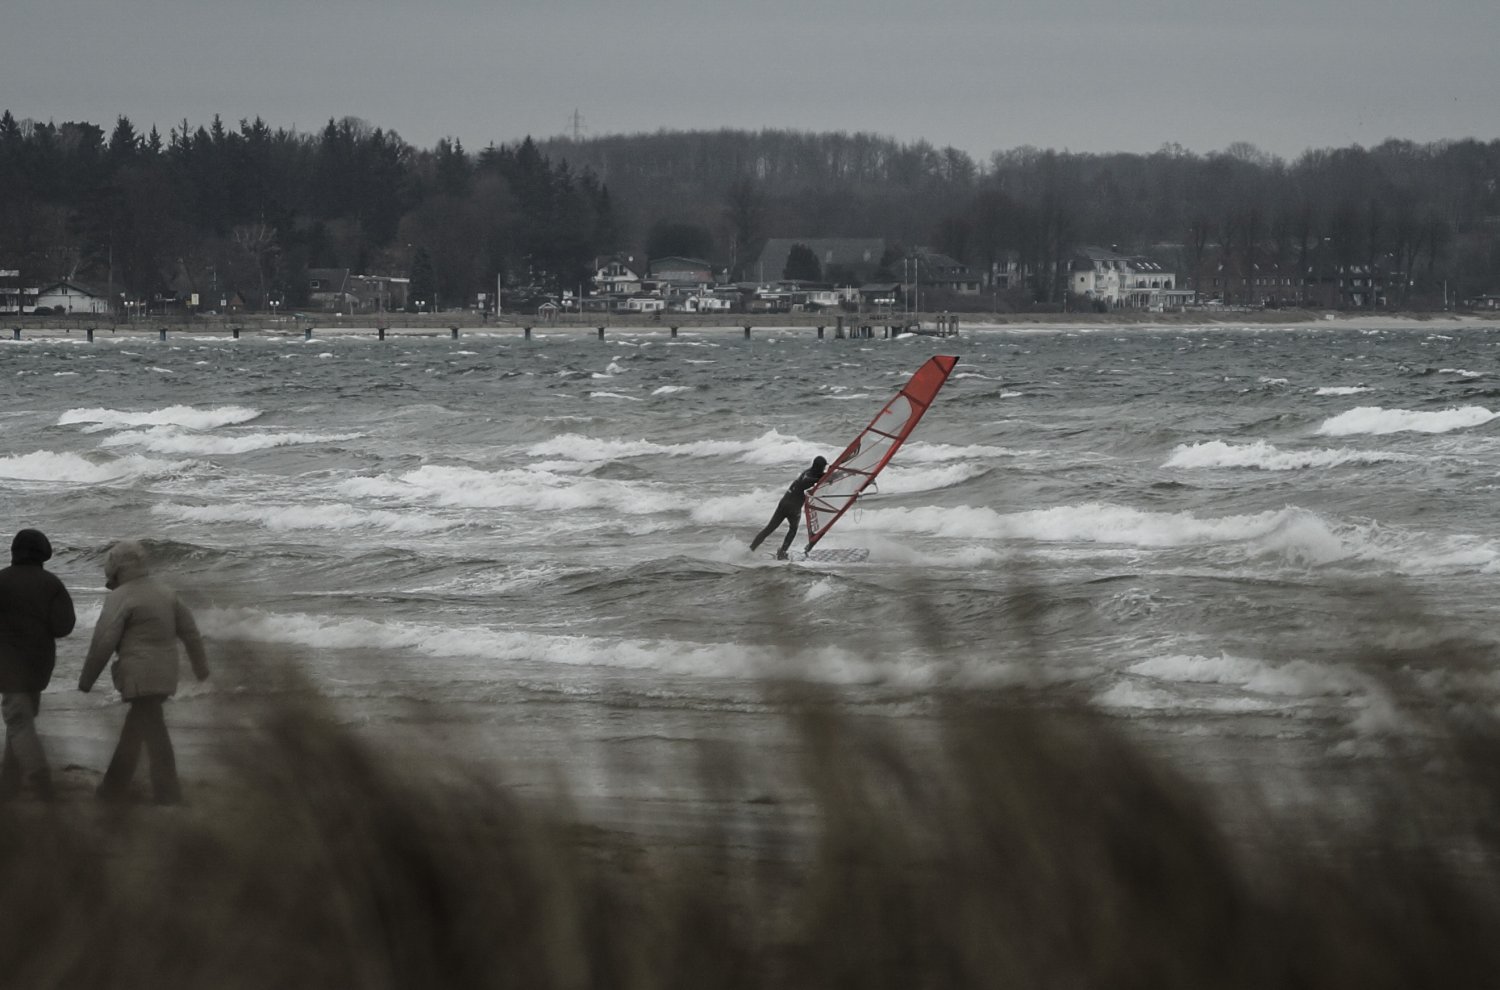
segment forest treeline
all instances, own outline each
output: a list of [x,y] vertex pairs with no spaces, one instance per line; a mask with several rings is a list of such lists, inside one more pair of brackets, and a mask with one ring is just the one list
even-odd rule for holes
[[683,253],[731,270],[750,260],[762,238],[882,237],[896,245],[932,247],[983,271],[1008,262],[1033,275],[1022,292],[1036,301],[1058,298],[1066,260],[1087,243],[1151,257],[1177,271],[1186,287],[1202,272],[1380,266],[1402,275],[1396,304],[1419,305],[1500,290],[1500,141],[1410,142],[1311,150],[1290,162],[1242,144],[1202,155],[1170,144],[1151,154],[1100,154],[1018,148],[977,160],[963,150],[866,134],[722,130],[531,140],[470,151],[454,138],[424,150],[358,118],[331,120],[318,134],[272,128],[260,119],[141,132],[122,116],[108,133],[95,123],[17,121],[8,110],[0,118],[0,268],[20,268],[29,283],[68,276],[144,299],[176,290],[236,290],[252,309],[278,297],[293,305],[305,300],[309,267],[412,276],[412,299],[460,307],[495,285],[567,288],[584,283],[598,258],[618,252],[637,259]]

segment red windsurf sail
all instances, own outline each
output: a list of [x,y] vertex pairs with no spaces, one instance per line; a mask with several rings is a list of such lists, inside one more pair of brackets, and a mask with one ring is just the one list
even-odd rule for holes
[[821,481],[808,492],[804,507],[808,536],[807,550],[811,549],[855,502],[885,466],[910,434],[947,380],[958,360],[957,356],[938,355],[929,359],[829,467]]

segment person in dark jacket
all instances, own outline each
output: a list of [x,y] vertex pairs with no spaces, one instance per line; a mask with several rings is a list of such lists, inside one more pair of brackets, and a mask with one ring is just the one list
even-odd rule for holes
[[0,705],[6,733],[3,763],[0,767],[0,798],[18,795],[25,777],[42,799],[52,799],[52,782],[44,749],[35,727],[42,691],[48,686],[56,661],[56,639],[70,635],[76,622],[73,601],[61,580],[42,566],[53,554],[48,538],[37,529],[23,529],[15,534],[11,548],[12,565],[0,571]]
[[115,751],[96,793],[107,802],[125,800],[143,745],[149,757],[154,800],[160,804],[175,804],[182,800],[173,749],[164,719],[163,703],[177,691],[180,661],[178,643],[183,644],[194,673],[200,682],[209,676],[203,642],[192,613],[174,590],[151,575],[145,548],[136,540],[121,540],[110,549],[104,562],[107,594],[86,657],[77,687],[88,693],[112,656],[111,677],[122,697],[130,706]]
[[827,462],[823,456],[816,456],[809,467],[794,480],[780,500],[770,521],[751,542],[750,548],[753,552],[784,521],[790,525],[776,557],[780,559],[786,559],[788,550],[798,531],[798,519],[804,505],[806,492],[821,480],[826,470]]

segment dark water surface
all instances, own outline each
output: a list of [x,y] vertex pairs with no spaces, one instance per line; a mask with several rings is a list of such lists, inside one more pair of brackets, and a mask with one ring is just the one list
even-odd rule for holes
[[[0,480],[11,524],[47,531],[84,620],[45,703],[62,751],[95,763],[109,699],[69,691],[99,602],[102,554],[117,537],[144,537],[197,606],[206,633],[304,659],[315,686],[351,720],[532,767],[571,764],[583,790],[655,786],[610,776],[622,754],[658,765],[680,744],[736,724],[776,746],[775,716],[758,683],[767,672],[795,672],[887,718],[920,720],[941,695],[1007,684],[1080,695],[1167,738],[1244,746],[1263,739],[1313,765],[1372,758],[1409,728],[1390,711],[1388,691],[1341,659],[1361,643],[1429,637],[1489,658],[1500,549],[1496,528],[1500,385],[1495,338],[1481,329],[1337,328],[1050,331],[975,330],[956,340],[816,341],[808,332],[591,337],[416,339],[38,341],[0,344],[0,372],[7,384]],[[787,483],[816,453],[832,457],[931,353],[961,355],[953,379],[871,496],[822,545],[869,547],[864,564],[785,565],[745,550]],[[172,712],[188,738],[214,731],[208,698],[270,690],[233,674],[186,690]],[[1493,665],[1424,671],[1469,704],[1500,702]],[[1395,633],[1386,620],[1404,610],[1428,617]]]

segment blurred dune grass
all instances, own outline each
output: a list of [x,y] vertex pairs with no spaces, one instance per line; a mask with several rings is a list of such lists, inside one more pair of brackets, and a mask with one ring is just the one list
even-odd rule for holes
[[[577,822],[562,783],[552,801],[523,800],[431,752],[397,765],[314,701],[308,692],[278,692],[218,769],[214,787],[189,789],[191,808],[0,804],[0,986],[17,987],[704,988],[1368,988],[1484,986],[1500,979],[1499,732],[1493,711],[1422,696],[1398,673],[1410,665],[1484,663],[1453,643],[1444,656],[1365,646],[1347,657],[1422,723],[1421,744],[1359,771],[1377,815],[1352,826],[1335,814],[1293,827],[1246,795],[1253,829],[1231,842],[1216,799],[1114,720],[1073,699],[1039,701],[1020,688],[946,698],[938,733],[916,737],[891,720],[853,716],[834,693],[788,679],[767,680],[766,695],[789,722],[800,758],[771,772],[799,777],[811,801],[811,840],[788,838],[806,825],[787,807],[736,804],[737,781],[767,772],[744,747],[703,745],[698,787],[724,812],[691,841],[653,846]],[[935,654],[956,649],[919,598],[904,602],[913,628]],[[1023,621],[1044,606],[1011,602],[1019,630],[1010,649],[1042,651]],[[242,647],[227,663],[274,664]]]

